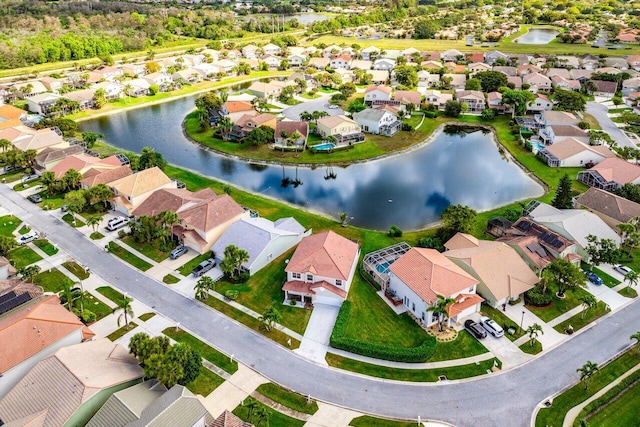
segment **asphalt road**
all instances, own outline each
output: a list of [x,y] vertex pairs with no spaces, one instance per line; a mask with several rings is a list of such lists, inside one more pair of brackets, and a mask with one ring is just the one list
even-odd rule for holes
[[629,336],[640,328],[640,313],[638,300],[600,321],[593,327],[572,337],[568,342],[516,369],[480,378],[442,384],[414,384],[374,379],[316,365],[213,310],[172,290],[167,286],[143,274],[113,256],[105,254],[102,249],[74,229],[43,211],[4,185],[0,189],[0,204],[41,232],[45,232],[50,240],[115,287],[154,309],[162,315],[176,322],[277,383],[324,401],[365,412],[399,418],[444,420],[459,426],[528,426],[533,409],[544,398],[579,379],[575,370],[589,360],[601,363],[631,343]]
[[623,133],[607,115],[608,109],[605,105],[591,101],[587,103],[586,112],[594,116],[603,130],[609,133],[613,140],[616,141],[619,147],[628,147],[637,148],[635,144]]
[[339,108],[333,108],[335,109],[328,108],[330,97],[324,93],[321,98],[310,100],[304,102],[287,108],[281,111],[282,113],[287,119],[296,121],[300,120],[300,113],[304,111],[310,112],[319,111],[326,111],[330,116],[344,114],[343,110]]

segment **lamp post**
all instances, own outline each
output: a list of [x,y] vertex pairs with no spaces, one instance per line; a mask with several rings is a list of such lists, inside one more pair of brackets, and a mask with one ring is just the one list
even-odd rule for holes
[[520,326],[520,330],[523,330],[523,323],[525,312],[523,309],[522,314],[521,322]]

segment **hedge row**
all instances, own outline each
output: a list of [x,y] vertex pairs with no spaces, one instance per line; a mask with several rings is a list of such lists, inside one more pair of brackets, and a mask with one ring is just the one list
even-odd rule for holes
[[401,362],[424,362],[434,354],[436,347],[436,339],[430,335],[419,347],[408,348],[391,346],[366,342],[344,337],[350,315],[351,305],[350,301],[345,301],[342,306],[338,316],[331,336],[330,343],[332,347],[356,354],[369,357],[385,360]]
[[615,398],[626,389],[635,383],[640,380],[640,369],[631,374],[600,397],[586,405],[575,420],[573,425],[576,427],[580,427],[580,420],[584,419],[601,408],[609,404]]

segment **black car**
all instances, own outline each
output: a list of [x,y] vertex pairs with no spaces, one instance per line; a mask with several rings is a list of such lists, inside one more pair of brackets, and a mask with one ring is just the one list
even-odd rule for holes
[[42,202],[42,197],[38,194],[33,194],[28,197],[30,201],[31,201],[34,203],[38,203]]
[[213,268],[216,264],[215,259],[211,258],[208,259],[202,262],[192,270],[192,273],[194,277],[199,277],[205,273]]
[[464,325],[467,330],[478,339],[481,339],[486,337],[487,336],[487,332],[480,324],[473,321],[474,320],[468,319],[470,320],[465,321]]

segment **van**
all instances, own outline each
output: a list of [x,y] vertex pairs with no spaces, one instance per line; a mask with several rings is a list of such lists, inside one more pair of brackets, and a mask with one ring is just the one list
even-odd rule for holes
[[107,230],[112,231],[119,229],[123,227],[129,223],[129,218],[125,217],[117,217],[108,221],[106,228]]

